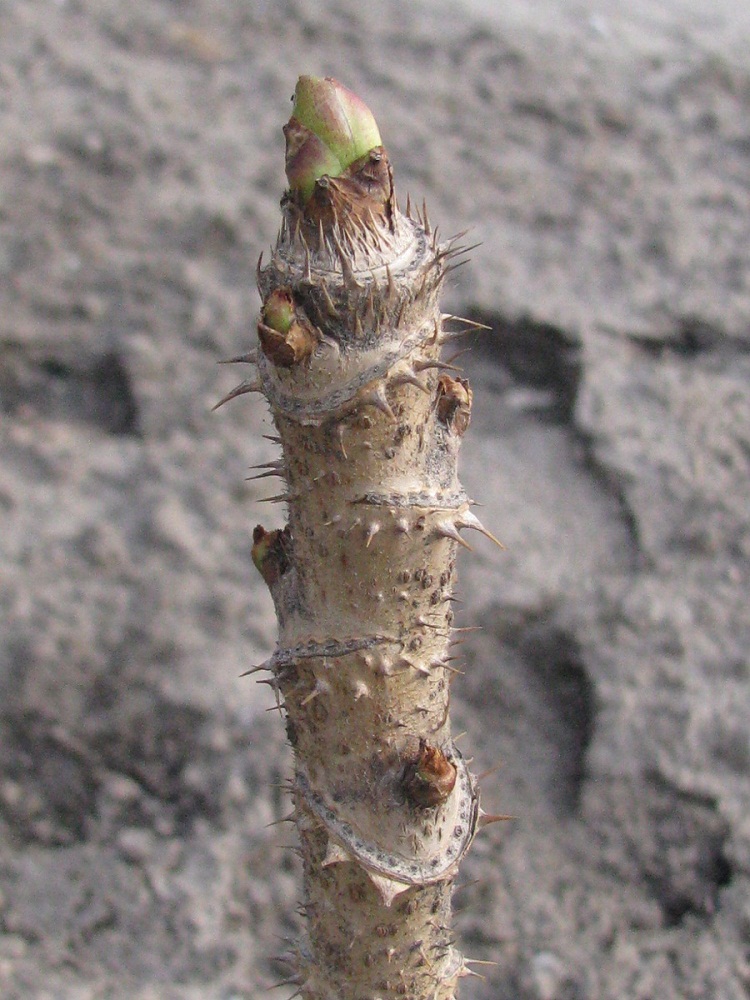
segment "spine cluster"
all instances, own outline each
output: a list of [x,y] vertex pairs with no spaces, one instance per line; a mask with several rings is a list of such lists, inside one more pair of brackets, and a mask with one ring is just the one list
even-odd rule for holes
[[[369,121],[364,130],[365,153],[360,149],[331,175],[332,153],[309,175],[306,131],[332,145],[325,127],[310,127],[301,113],[286,126],[289,191],[282,202],[283,222],[271,260],[257,275],[262,301],[257,350],[236,360],[255,364],[258,372],[224,399],[258,390],[267,398],[281,445],[282,456],[260,474],[280,477],[289,521],[282,530],[254,529],[253,557],[274,599],[279,625],[278,646],[265,668],[286,716],[287,735],[294,750],[294,816],[301,844],[307,934],[292,958],[292,978],[304,1000],[452,1000],[467,964],[451,942],[450,899],[453,879],[480,821],[478,788],[451,736],[448,716],[450,684],[456,671],[450,649],[455,561],[464,528],[486,533],[457,479],[457,449],[470,420],[471,389],[440,350],[455,339],[439,309],[439,290],[458,248],[432,232],[425,212],[398,211],[387,155]],[[320,113],[320,92],[350,116],[364,105],[333,81],[300,78],[294,107]]]

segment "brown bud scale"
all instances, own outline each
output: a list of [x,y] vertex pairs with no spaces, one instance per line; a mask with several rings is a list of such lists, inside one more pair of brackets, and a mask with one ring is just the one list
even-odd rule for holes
[[422,737],[419,746],[419,750],[415,760],[408,764],[404,772],[403,787],[409,800],[413,805],[424,808],[433,808],[444,804],[455,787],[457,772],[456,764],[449,760],[445,753],[439,748],[431,745]]

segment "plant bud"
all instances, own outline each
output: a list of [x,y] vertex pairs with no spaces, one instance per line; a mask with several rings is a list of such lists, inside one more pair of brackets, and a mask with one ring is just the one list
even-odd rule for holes
[[472,394],[468,381],[446,375],[441,375],[438,381],[437,410],[438,420],[461,437],[469,425],[471,412]]
[[270,590],[290,567],[288,551],[290,543],[290,535],[288,527],[281,530],[267,531],[259,524],[253,532],[252,560]]
[[412,804],[420,808],[429,808],[441,805],[447,800],[455,785],[457,772],[455,765],[449,761],[443,751],[436,747],[429,745],[426,740],[420,739],[418,756],[407,768],[404,775],[403,788]]
[[337,177],[372,149],[381,145],[381,137],[373,115],[363,101],[333,78],[300,76],[295,91],[292,117],[284,129],[286,141],[286,174],[292,192],[300,196],[303,204],[308,201],[314,190],[316,182],[324,175]]
[[282,367],[290,367],[310,357],[318,342],[318,337],[313,327],[302,315],[298,315],[291,292],[287,289],[275,289],[266,300],[258,327],[259,340],[264,354],[275,364]]
[[263,322],[269,327],[281,334],[287,333],[295,319],[295,308],[291,292],[286,289],[276,289],[267,299],[263,308]]

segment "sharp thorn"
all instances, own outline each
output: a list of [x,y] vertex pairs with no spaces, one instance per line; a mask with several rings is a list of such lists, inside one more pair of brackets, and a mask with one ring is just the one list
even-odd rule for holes
[[228,402],[244,394],[256,392],[262,392],[260,382],[256,380],[245,380],[228,393],[218,402],[211,408],[213,412]]
[[395,421],[396,417],[387,399],[384,386],[380,384],[366,392],[361,391],[356,400],[359,406],[370,405],[374,407],[382,412],[391,419]]
[[374,520],[367,528],[365,533],[366,537],[365,547],[368,548],[376,534],[381,530],[381,524]]
[[304,279],[308,284],[312,284],[311,261],[311,256],[309,247],[303,236],[303,240],[305,259],[305,268]]
[[362,287],[356,279],[352,268],[346,253],[337,234],[334,232],[333,236],[334,244],[338,255],[342,270],[342,274],[345,284],[360,288]]
[[456,667],[451,666],[446,662],[440,664],[441,666],[455,676],[464,676],[465,672]]
[[340,454],[344,461],[348,461],[348,455],[344,443],[344,435],[347,428],[345,424],[339,423],[336,430],[337,440]]
[[449,371],[458,372],[462,370],[458,367],[454,366],[449,363],[434,359],[432,360],[425,360],[417,361],[413,364],[416,370],[421,371],[432,369],[440,371]]
[[481,781],[486,778],[504,768],[502,764],[498,764],[484,771],[477,776],[477,780]]
[[240,674],[239,677],[244,677],[249,676],[256,673],[260,671],[267,671],[271,669],[269,661],[265,661],[265,662],[255,666]]
[[269,469],[274,468],[280,470],[283,468],[283,463],[279,460],[275,460],[273,461],[265,462],[256,464],[248,467],[251,469]]
[[435,531],[439,536],[449,538],[455,541],[463,547],[470,551],[473,551],[472,547],[462,538],[455,524],[452,522],[439,522],[435,527]]
[[460,884],[455,885],[455,892],[457,893],[467,888],[472,887],[475,885],[484,883],[484,878],[476,878]]
[[458,523],[460,527],[464,527],[478,531],[497,545],[500,549],[504,550],[505,546],[489,531],[483,525],[471,511],[467,511],[462,514]]
[[290,822],[295,822],[296,810],[294,810],[287,815],[275,821],[265,824],[266,829],[285,823]]
[[445,271],[445,275],[457,270],[468,262],[467,260],[463,260],[456,263],[446,266]]
[[258,357],[258,350],[255,348],[246,353],[227,359],[223,359],[218,362],[218,364],[234,364],[239,363],[256,364]]
[[453,314],[442,314],[442,318],[445,322],[450,321],[461,323],[470,328],[470,330],[479,330],[492,331],[492,327],[474,320],[466,318]]
[[[338,310],[337,310],[328,290],[326,282],[322,282],[319,287],[321,291],[325,306],[328,313],[332,318],[339,318],[340,314]],[[326,340],[330,340],[332,338],[323,338]]]
[[486,982],[486,977],[470,969],[465,966],[463,966],[460,973],[460,977],[471,977],[478,978]]
[[427,385],[421,380],[417,376],[411,369],[394,374],[391,380],[391,384],[396,385],[405,384],[409,384],[414,386],[427,395],[430,391]]
[[249,482],[264,479],[270,477],[278,477],[284,480],[285,475],[282,471],[276,470],[269,470],[254,476],[245,477],[245,481]]
[[504,822],[518,819],[518,816],[499,814],[484,814],[479,816],[477,823],[478,830],[498,822]]
[[289,985],[295,985],[299,983],[299,979],[295,976],[295,977],[286,979],[276,982],[272,984],[267,988],[274,989]]
[[434,623],[429,621],[424,618],[421,614],[416,620],[417,624],[422,627],[434,629],[436,631],[442,630],[443,626],[442,624]]

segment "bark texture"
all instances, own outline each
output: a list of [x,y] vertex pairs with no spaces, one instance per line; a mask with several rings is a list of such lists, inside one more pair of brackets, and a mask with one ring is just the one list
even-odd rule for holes
[[[463,528],[484,531],[456,477],[459,444],[470,418],[471,390],[440,355],[442,347],[457,336],[446,329],[437,299],[456,244],[439,242],[424,212],[398,211],[386,150],[378,145],[333,176],[326,174],[293,185],[282,202],[283,222],[270,264],[257,268],[262,302],[258,352],[243,359],[257,363],[258,376],[227,396],[260,390],[269,402],[283,453],[265,474],[278,474],[286,485],[277,498],[288,506],[288,524],[281,530],[255,529],[253,557],[273,596],[279,623],[279,645],[266,667],[282,704],[295,759],[294,814],[301,842],[308,935],[293,957],[293,978],[305,1000],[452,1000],[467,965],[452,943],[450,920],[452,882],[479,823],[477,784],[451,737],[448,713],[453,664],[450,650],[456,555]],[[294,117],[286,130],[289,182],[300,164],[301,127]]]

